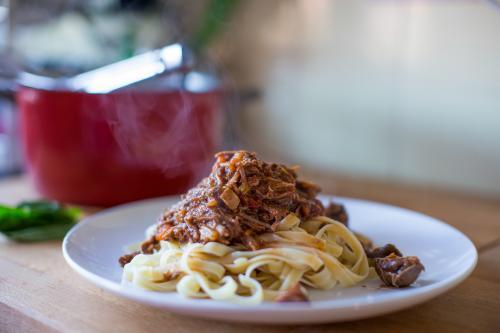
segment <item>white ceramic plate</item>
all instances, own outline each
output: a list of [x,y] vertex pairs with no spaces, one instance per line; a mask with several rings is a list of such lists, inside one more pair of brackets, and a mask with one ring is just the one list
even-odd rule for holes
[[477,253],[473,244],[465,235],[450,226],[431,217],[404,209],[372,202],[343,198],[335,198],[345,204],[349,215],[351,228],[368,236],[377,244],[395,243],[404,254],[418,256],[426,268],[413,287],[401,289],[380,288],[380,281],[371,281],[355,287],[325,291],[311,291],[311,303],[267,303],[256,306],[243,306],[212,300],[186,299],[175,293],[164,293],[142,290],[120,284],[122,270],[117,261],[126,246],[143,240],[145,228],[154,223],[163,210],[175,202],[178,198],[161,198],[119,206],[91,216],[76,225],[66,236],[63,243],[63,253],[66,260],[74,270],[93,283],[118,295],[174,312],[201,317],[232,321],[263,323],[314,323],[344,321],[375,316],[403,309],[424,302],[454,287],[470,274],[476,265]]

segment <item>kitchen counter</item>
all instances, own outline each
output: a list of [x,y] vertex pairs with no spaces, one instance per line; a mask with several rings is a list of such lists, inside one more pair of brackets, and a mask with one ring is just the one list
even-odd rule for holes
[[[500,332],[500,200],[447,192],[430,188],[402,185],[311,173],[310,177],[321,184],[325,192],[389,203],[422,212],[443,220],[457,228],[470,237],[479,251],[479,264],[470,278],[449,292],[419,306],[393,314],[354,322],[308,326],[267,326],[234,324],[191,318],[170,313],[115,296],[93,285],[82,278],[65,263],[61,251],[61,242],[57,241],[31,244],[17,244],[0,239],[0,332],[153,332],[161,330],[167,332],[253,332],[360,332],[371,331],[384,333],[397,331],[414,332]],[[30,199],[38,197],[25,177],[0,180],[0,202],[13,204],[23,199]]]

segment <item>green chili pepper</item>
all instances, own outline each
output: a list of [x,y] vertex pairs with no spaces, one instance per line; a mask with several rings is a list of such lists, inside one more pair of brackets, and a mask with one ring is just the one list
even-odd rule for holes
[[81,211],[76,208],[64,206],[57,202],[53,201],[32,201],[28,202],[23,202],[14,207],[4,205],[0,205],[0,232],[13,240],[26,242],[33,241],[41,241],[55,239],[62,239],[66,233],[77,221],[81,215]]

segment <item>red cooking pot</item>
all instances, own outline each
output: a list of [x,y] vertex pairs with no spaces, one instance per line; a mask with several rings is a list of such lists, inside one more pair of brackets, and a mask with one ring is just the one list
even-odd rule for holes
[[221,139],[221,93],[216,85],[203,90],[172,89],[159,91],[130,89],[106,94],[94,94],[56,89],[42,89],[21,85],[16,93],[21,116],[21,127],[27,170],[39,192],[46,197],[66,202],[88,205],[109,206],[143,198],[183,193],[207,173]]

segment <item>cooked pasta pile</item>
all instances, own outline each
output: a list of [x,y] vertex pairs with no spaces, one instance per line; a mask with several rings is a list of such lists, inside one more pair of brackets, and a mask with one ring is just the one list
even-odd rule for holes
[[143,289],[159,291],[177,291],[183,296],[195,298],[207,298],[251,305],[267,301],[275,301],[280,294],[299,284],[318,289],[327,290],[337,286],[344,287],[355,285],[368,277],[370,270],[367,257],[362,245],[353,233],[343,224],[324,216],[320,216],[301,221],[295,214],[291,213],[280,221],[275,232],[264,233],[258,236],[258,240],[263,246],[257,250],[248,250],[238,245],[230,246],[217,242],[181,244],[175,241],[160,241],[159,249],[150,254],[138,254],[124,267],[123,280]]

